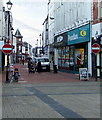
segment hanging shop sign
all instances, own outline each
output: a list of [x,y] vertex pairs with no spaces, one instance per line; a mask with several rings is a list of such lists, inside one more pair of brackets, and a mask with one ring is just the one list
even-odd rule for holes
[[46,53],[48,52],[48,46],[45,46],[43,49],[45,54]]
[[88,73],[88,72],[87,68],[79,68],[79,79],[82,80],[89,80]]
[[68,31],[68,38],[67,45],[70,45],[79,43],[86,42],[90,41],[90,24],[86,24],[88,25],[85,25],[76,29],[74,29],[70,31]]

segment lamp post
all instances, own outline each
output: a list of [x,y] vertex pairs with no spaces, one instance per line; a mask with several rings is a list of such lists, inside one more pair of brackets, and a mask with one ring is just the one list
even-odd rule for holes
[[37,48],[38,46],[38,38],[37,40]]
[[[7,13],[8,18],[7,25],[7,35],[8,37],[7,42],[9,45],[10,33],[10,11],[6,11]],[[8,79],[9,73],[9,55],[7,55],[7,61],[6,74],[6,81],[8,84],[9,81],[9,77]],[[6,3],[7,5],[8,10],[11,10],[13,4],[10,2],[10,0]]]
[[41,34],[39,35],[40,39],[40,48],[41,46]]
[[41,37],[42,35],[41,34],[39,35],[40,39],[40,57],[41,55]]

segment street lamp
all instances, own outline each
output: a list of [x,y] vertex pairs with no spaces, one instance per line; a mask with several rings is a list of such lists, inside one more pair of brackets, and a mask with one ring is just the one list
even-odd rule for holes
[[[7,42],[9,45],[10,33],[10,11],[6,11],[7,13],[8,19],[7,23],[8,21],[7,25],[8,23],[7,29],[8,33],[7,31],[8,38]],[[9,77],[8,79],[9,73],[9,55],[7,55],[7,61],[6,74],[6,82],[9,82]],[[7,5],[8,10],[11,10],[13,4],[10,2],[10,0],[6,3]]]
[[12,4],[10,0],[6,3],[7,5],[8,10],[11,10],[13,3]]
[[37,48],[38,46],[38,38],[37,40]]
[[41,55],[41,34],[39,35],[40,39],[40,57]]
[[41,46],[41,34],[39,35],[40,39],[40,48]]

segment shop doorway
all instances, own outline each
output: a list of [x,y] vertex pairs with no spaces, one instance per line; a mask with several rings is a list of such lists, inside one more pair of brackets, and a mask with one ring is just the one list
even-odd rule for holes
[[100,58],[100,78],[102,78],[102,49],[101,47]]
[[83,68],[87,67],[87,45],[85,44],[79,44],[81,45],[76,45],[75,48],[75,63],[74,61],[75,67],[75,71],[79,71],[79,68]]

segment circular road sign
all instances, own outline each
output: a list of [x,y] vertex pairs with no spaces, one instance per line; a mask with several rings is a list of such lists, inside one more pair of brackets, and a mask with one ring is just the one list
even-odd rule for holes
[[5,44],[2,48],[2,50],[4,54],[8,54],[12,53],[13,48],[12,45],[8,44]]
[[95,54],[100,52],[100,45],[96,43],[95,42],[92,46],[92,52],[95,53]]

